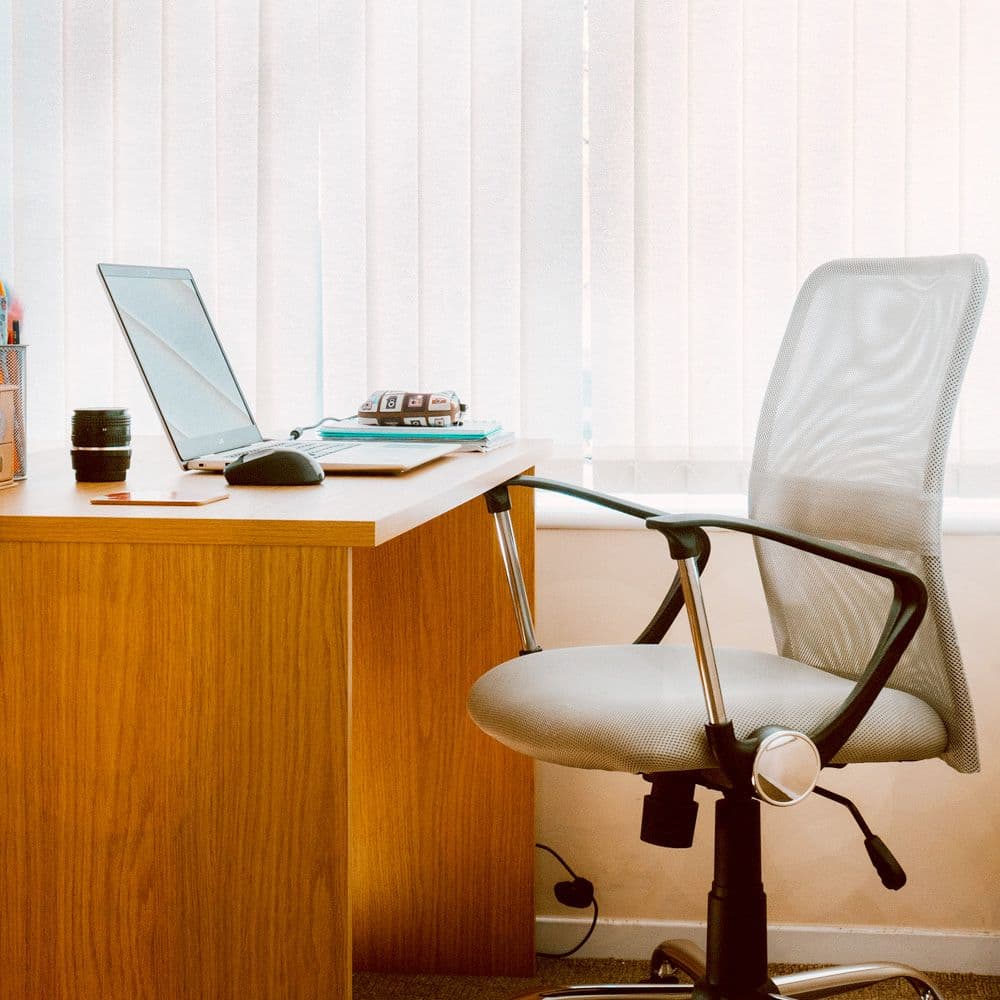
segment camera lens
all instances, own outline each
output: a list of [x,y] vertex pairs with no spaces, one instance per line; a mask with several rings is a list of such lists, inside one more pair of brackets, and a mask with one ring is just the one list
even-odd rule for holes
[[75,409],[72,418],[72,463],[78,482],[119,482],[124,480],[131,460],[130,435],[130,415],[126,408],[106,407]]

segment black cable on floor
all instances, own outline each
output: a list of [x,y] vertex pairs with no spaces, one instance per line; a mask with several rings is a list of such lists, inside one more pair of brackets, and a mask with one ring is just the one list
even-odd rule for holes
[[573,955],[589,940],[596,926],[599,911],[593,885],[590,881],[577,875],[559,853],[547,845],[536,842],[536,848],[546,851],[557,860],[571,877],[571,882],[562,881],[556,884],[555,889],[556,898],[565,905],[577,908],[583,908],[589,905],[593,907],[593,915],[590,927],[582,939],[571,949],[561,952],[536,952],[536,956],[548,958],[564,958]]

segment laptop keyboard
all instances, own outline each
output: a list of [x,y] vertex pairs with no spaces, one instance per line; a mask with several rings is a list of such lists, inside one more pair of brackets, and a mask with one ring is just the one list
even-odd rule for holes
[[215,457],[228,462],[245,455],[249,455],[257,452],[278,448],[305,452],[318,460],[331,454],[356,446],[359,442],[353,441],[293,440],[280,442],[270,441],[260,442],[251,446],[218,453]]
[[318,459],[349,448],[357,446],[358,442],[354,441],[339,441],[335,442],[325,441],[296,441],[282,447],[290,447],[294,450],[301,450]]

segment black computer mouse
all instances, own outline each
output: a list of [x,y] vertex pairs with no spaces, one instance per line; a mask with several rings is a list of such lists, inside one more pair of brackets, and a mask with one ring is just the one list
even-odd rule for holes
[[318,484],[324,480],[324,471],[316,459],[306,453],[286,448],[274,448],[243,455],[224,467],[224,475],[228,483],[234,485],[260,485],[277,486]]

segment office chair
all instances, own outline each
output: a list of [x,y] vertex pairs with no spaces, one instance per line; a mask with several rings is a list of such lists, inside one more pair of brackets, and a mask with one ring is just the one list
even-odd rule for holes
[[[933,258],[845,260],[826,263],[809,276],[798,295],[764,399],[749,480],[749,518],[674,515],[568,484],[523,475],[487,494],[487,507],[494,516],[524,653],[488,671],[473,686],[468,707],[477,725],[508,747],[542,760],[573,767],[635,773],[649,782],[639,836],[665,848],[691,846],[697,809],[695,785],[722,793],[716,803],[714,880],[708,899],[706,950],[686,941],[665,941],[654,950],[648,983],[561,988],[528,995],[536,1000],[693,996],[697,1000],[755,1000],[770,996],[819,998],[894,978],[906,980],[923,1000],[941,1000],[928,977],[904,965],[858,965],[768,978],[765,897],[761,881],[760,803],[790,807],[814,791],[847,804],[865,833],[868,853],[886,887],[897,889],[906,881],[902,869],[849,801],[816,786],[821,768],[940,757],[961,773],[978,770],[975,724],[947,599],[940,556],[941,492],[953,411],[987,291],[987,267],[979,256],[959,255]],[[640,518],[666,542],[677,574],[649,624],[632,644],[541,650],[537,644],[509,516],[511,486],[557,491]],[[778,654],[713,647],[700,581],[711,551],[706,527],[752,534]],[[690,626],[691,647],[658,644],[683,606]],[[676,972],[687,973],[695,984],[679,984]]]

